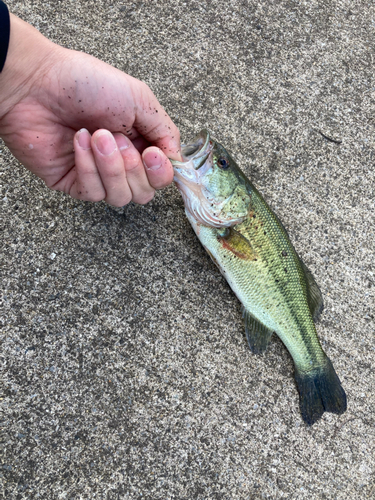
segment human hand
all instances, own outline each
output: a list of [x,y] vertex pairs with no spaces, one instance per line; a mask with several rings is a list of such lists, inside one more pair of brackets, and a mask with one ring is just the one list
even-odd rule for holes
[[83,53],[69,50],[53,44],[28,24],[11,15],[11,37],[7,59],[0,80],[0,135],[16,158],[35,174],[42,178],[50,189],[61,190],[75,198],[91,201],[104,200],[113,206],[122,206],[132,201],[143,204],[153,199],[155,190],[166,186],[173,181],[173,168],[168,158],[180,159],[180,133],[147,85],[93,57]]

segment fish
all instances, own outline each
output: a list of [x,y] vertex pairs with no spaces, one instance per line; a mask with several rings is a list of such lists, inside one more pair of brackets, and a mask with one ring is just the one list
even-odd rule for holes
[[181,149],[182,161],[172,160],[175,183],[182,195],[186,215],[202,245],[225,278],[240,302],[248,344],[253,354],[264,354],[273,334],[277,334],[291,355],[294,363],[296,384],[299,394],[299,403],[302,419],[308,425],[313,425],[326,411],[340,415],[346,411],[347,401],[345,392],[330,360],[323,350],[317,335],[315,324],[323,309],[323,300],[321,292],[311,272],[296,252],[282,223],[253,184],[245,175],[224,147],[210,136],[209,131],[203,130],[190,144],[183,144]]

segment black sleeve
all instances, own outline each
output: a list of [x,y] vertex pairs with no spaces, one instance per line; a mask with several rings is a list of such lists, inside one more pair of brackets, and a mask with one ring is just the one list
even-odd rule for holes
[[0,73],[4,66],[7,54],[9,42],[10,32],[10,21],[9,12],[7,7],[5,3],[1,0],[0,1]]

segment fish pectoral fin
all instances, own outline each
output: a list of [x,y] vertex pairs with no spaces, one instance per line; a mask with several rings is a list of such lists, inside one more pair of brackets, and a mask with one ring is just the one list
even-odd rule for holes
[[257,256],[249,240],[239,232],[232,228],[227,228],[223,231],[218,231],[217,239],[221,244],[223,248],[229,251],[234,255],[241,259],[248,260],[256,260]]
[[244,306],[242,306],[242,314],[244,319],[246,336],[248,341],[249,346],[251,350],[254,354],[261,354],[265,352],[267,348],[273,333],[273,331],[268,329],[267,327],[255,318],[246,310]]
[[306,278],[307,284],[307,296],[309,308],[312,315],[314,321],[317,321],[324,307],[322,294],[311,272],[303,262],[300,258],[300,262]]

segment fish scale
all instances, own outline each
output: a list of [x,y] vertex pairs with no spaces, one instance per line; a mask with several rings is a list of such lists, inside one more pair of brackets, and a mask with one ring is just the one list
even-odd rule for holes
[[[204,226],[193,223],[199,238],[204,247],[208,249],[214,261],[224,275],[232,289],[245,308],[270,330],[275,331],[284,343],[291,354],[295,362],[301,370],[309,370],[312,365],[319,366],[324,356],[315,332],[315,326],[308,308],[305,290],[301,281],[297,261],[290,259],[287,263],[279,258],[280,252],[271,252],[267,247],[267,242],[252,238],[252,227],[247,221],[239,226],[233,227],[250,240],[257,256],[257,261],[247,261],[238,257],[221,244],[217,229]],[[271,235],[272,227],[267,226]],[[288,250],[292,255],[292,249]],[[287,268],[287,274],[283,268]]]
[[309,425],[318,420],[325,411],[341,414],[346,410],[346,396],[331,362],[324,352],[318,339],[314,322],[322,310],[323,303],[320,291],[312,275],[297,254],[284,227],[257,190],[222,146],[212,139],[207,131],[202,131],[193,143],[182,149],[183,162],[172,161],[175,171],[175,181],[183,196],[186,214],[199,239],[228,282],[242,304],[246,335],[251,349],[255,353],[264,353],[274,331],[278,335],[292,356],[295,366],[295,376],[300,396],[300,408],[303,419]]

